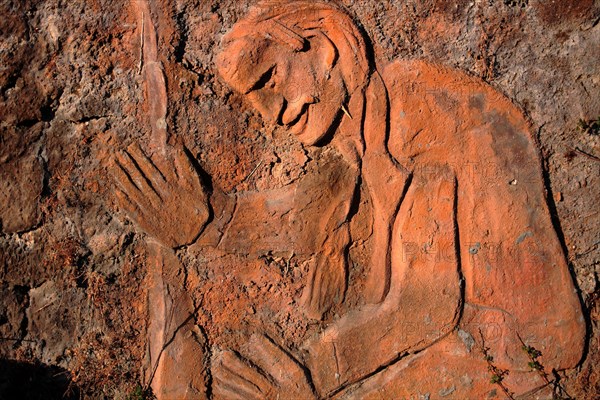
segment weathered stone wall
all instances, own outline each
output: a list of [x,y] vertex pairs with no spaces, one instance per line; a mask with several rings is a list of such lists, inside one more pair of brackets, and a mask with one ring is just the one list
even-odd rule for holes
[[[0,138],[0,358],[63,367],[88,398],[124,397],[142,382],[147,330],[146,239],[115,204],[114,183],[107,167],[115,151],[136,142],[147,146],[152,130],[144,84],[141,22],[144,18],[134,1],[23,1],[0,0]],[[598,311],[600,250],[600,215],[600,137],[597,126],[582,130],[580,121],[599,120],[600,108],[600,5],[592,0],[571,1],[508,0],[480,1],[346,1],[342,2],[371,39],[378,60],[421,59],[461,69],[483,79],[516,103],[531,121],[541,150],[550,209],[584,305],[588,328],[588,345],[581,367],[568,373],[565,385],[576,398],[592,398],[599,389]],[[158,58],[164,66],[167,90],[167,122],[171,144],[181,139],[215,185],[229,193],[284,187],[307,173],[307,161],[320,150],[306,149],[282,129],[265,125],[259,115],[219,78],[214,64],[222,36],[246,13],[251,1],[151,1],[151,19],[158,36]],[[186,270],[185,282],[197,303],[206,306],[196,319],[216,344],[222,332],[245,321],[233,318],[241,307],[251,320],[255,310],[236,291],[240,284],[234,276],[210,269],[239,268],[243,277],[254,276],[256,283],[250,295],[273,309],[290,304],[302,287],[289,268],[296,265],[287,255],[273,254],[251,260],[206,253],[195,247],[177,250],[177,255]],[[273,315],[274,331],[292,345],[313,328],[302,323],[299,315]],[[369,250],[368,243],[354,250],[358,269]]]

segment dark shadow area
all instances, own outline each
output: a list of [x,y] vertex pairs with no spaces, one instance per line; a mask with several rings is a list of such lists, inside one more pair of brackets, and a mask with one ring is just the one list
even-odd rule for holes
[[10,360],[0,359],[0,400],[50,400],[59,399],[76,400],[80,399],[80,393],[78,389],[71,381],[69,372],[59,367],[42,364],[32,364]]

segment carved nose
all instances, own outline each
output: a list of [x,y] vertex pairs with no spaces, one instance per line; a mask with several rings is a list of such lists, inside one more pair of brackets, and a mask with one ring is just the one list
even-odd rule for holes
[[271,93],[263,93],[258,91],[249,93],[247,96],[253,106],[261,115],[265,122],[272,124],[278,123],[279,116],[281,115],[281,111],[285,106],[285,101],[282,96]]
[[287,105],[281,117],[281,121],[284,125],[288,125],[294,122],[303,112],[306,105],[316,103],[316,97],[309,95],[304,95],[287,103]]

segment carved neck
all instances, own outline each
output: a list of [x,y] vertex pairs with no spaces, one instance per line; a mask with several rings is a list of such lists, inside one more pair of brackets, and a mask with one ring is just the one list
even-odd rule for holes
[[352,167],[360,171],[360,167],[364,153],[363,128],[365,116],[365,97],[366,87],[362,87],[352,93],[344,106],[342,118],[338,130],[334,135],[332,142],[333,146],[338,149],[343,156]]
[[388,124],[389,113],[388,94],[382,78],[376,70],[371,76],[367,84],[358,88],[350,95],[345,107],[346,111],[343,115],[338,131],[334,136],[332,143],[352,166],[360,170],[362,166],[362,160],[367,147],[371,146],[371,150],[376,150],[387,154]]

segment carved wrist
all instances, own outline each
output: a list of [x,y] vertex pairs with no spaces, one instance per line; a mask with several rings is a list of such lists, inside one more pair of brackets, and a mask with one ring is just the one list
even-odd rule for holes
[[232,219],[234,211],[236,207],[237,199],[235,195],[230,196],[219,190],[215,190],[212,195],[210,201],[212,208],[212,220],[206,225],[197,242],[197,244],[205,246],[217,246],[228,227]]

